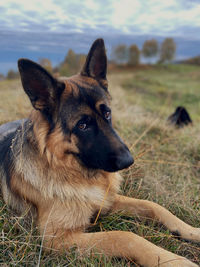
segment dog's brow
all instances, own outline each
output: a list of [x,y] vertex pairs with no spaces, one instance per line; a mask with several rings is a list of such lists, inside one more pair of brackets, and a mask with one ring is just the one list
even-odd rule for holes
[[78,81],[70,80],[70,83],[74,86],[75,86],[79,89],[83,89],[88,90],[86,89],[90,90],[93,89],[98,88],[98,85],[96,83],[92,84],[86,81],[84,81],[76,80]]
[[69,78],[67,81],[70,83],[74,84],[79,87],[82,87],[90,89],[94,87],[98,86],[98,82],[92,79],[82,79],[81,77],[77,76],[74,77],[76,78]]

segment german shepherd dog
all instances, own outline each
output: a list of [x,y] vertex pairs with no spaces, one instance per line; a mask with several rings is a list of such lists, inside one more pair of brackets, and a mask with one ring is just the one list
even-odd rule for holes
[[91,218],[102,208],[101,213],[116,212],[121,211],[136,215],[155,219],[164,225],[184,239],[200,242],[200,230],[185,223],[157,204],[144,200],[130,198],[118,194],[120,186],[121,178],[116,172],[128,167],[133,163],[133,159],[128,148],[113,129],[111,116],[110,101],[106,76],[107,68],[107,60],[103,39],[98,39],[92,45],[81,73],[69,78],[56,79],[39,65],[27,59],[22,59],[18,61],[19,70],[23,87],[31,102],[33,107],[30,117],[21,123],[17,129],[12,130],[1,139],[0,146],[0,165],[1,187],[4,200],[10,207],[18,212],[24,213],[28,209],[35,215],[37,224],[44,239],[44,246],[48,249],[54,249],[60,251],[67,250],[75,246],[82,253],[93,251],[111,256],[131,258],[140,265],[152,267],[159,266],[198,266],[187,259],[167,251],[130,232],[114,231],[88,233],[87,229],[90,225]]

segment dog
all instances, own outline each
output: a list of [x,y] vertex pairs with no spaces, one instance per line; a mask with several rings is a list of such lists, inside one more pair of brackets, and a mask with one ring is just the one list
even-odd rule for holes
[[181,106],[178,106],[173,114],[172,114],[168,117],[168,121],[172,124],[173,124],[179,128],[180,128],[186,125],[192,124],[192,121],[190,116],[188,112],[185,107]]
[[152,218],[165,225],[170,231],[178,234],[181,238],[200,243],[200,230],[185,223],[157,204],[144,200],[130,198],[119,194],[120,183],[122,179],[117,172],[128,167],[133,164],[133,159],[128,148],[112,127],[112,118],[110,104],[111,98],[109,94],[106,76],[107,72],[107,59],[103,39],[97,39],[92,45],[80,74],[67,78],[56,79],[41,66],[27,59],[19,59],[18,65],[23,87],[31,102],[33,109],[28,119],[18,122],[20,126],[16,129],[12,124],[12,129],[0,139],[0,165],[1,187],[3,197],[7,205],[19,213],[25,213],[29,211],[35,218],[40,232],[44,239],[44,245],[46,249],[52,249],[60,251],[66,251],[75,246],[80,253],[97,252],[110,256],[125,257],[133,260],[143,266],[153,267],[158,266],[178,266],[187,267],[198,266],[185,258],[162,249],[134,233],[119,231],[97,232],[88,233],[87,228],[91,225],[90,221],[100,209],[102,214],[121,211],[143,217]]

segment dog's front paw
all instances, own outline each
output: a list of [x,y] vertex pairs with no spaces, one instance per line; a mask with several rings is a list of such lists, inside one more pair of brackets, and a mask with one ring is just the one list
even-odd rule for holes
[[180,237],[186,240],[187,240],[199,243],[200,241],[200,228],[196,228],[189,226],[186,231],[182,231],[182,233],[181,234],[177,233]]
[[162,263],[162,262],[156,266],[155,267],[159,266],[166,267],[197,267],[199,266],[194,263],[184,258],[175,258],[177,259],[172,259]]
[[181,260],[178,264],[178,262],[174,265],[172,266],[175,267],[198,267],[198,265],[188,260],[183,261],[181,263]]
[[189,235],[189,239],[196,242],[200,242],[200,228],[192,228]]
[[186,240],[195,242],[199,243],[200,241],[200,228],[196,228],[189,225],[186,225],[186,227],[182,229],[174,231],[173,234],[176,236]]
[[164,257],[161,257],[156,267],[160,266],[165,267],[197,267],[199,266],[185,258],[169,252],[167,255],[165,253]]

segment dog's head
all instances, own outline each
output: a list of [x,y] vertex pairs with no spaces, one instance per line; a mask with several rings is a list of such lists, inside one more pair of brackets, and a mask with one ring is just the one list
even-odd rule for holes
[[[35,133],[39,138],[43,138],[42,151],[50,151],[50,154],[63,160],[69,155],[73,155],[81,164],[90,169],[98,169],[110,172],[114,172],[128,167],[134,162],[129,150],[114,130],[112,126],[112,119],[110,105],[110,96],[109,96],[106,76],[107,68],[107,60],[103,39],[98,39],[93,44],[89,52],[84,66],[80,74],[65,79],[59,80],[55,79],[44,69],[39,65],[27,59],[19,59],[18,64],[23,87],[31,102],[35,110],[35,120],[39,122]],[[39,133],[41,126],[47,130],[43,129],[41,134]]]

